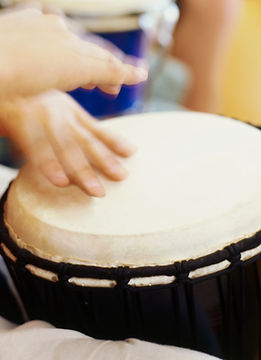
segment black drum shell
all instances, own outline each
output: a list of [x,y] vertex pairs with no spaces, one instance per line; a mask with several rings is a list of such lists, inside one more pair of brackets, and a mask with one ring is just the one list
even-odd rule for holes
[[[238,248],[234,243],[228,252],[231,265],[226,269],[207,276],[195,279],[189,279],[189,266],[197,260],[191,260],[173,264],[173,272],[177,279],[170,284],[164,285],[133,287],[128,284],[132,270],[126,268],[108,269],[107,277],[116,280],[117,286],[110,288],[101,288],[77,286],[68,282],[73,272],[85,274],[90,277],[103,279],[106,269],[101,269],[62,263],[58,264],[39,258],[23,249],[19,249],[10,237],[3,221],[3,207],[6,197],[5,193],[1,203],[1,251],[22,299],[30,320],[39,319],[47,321],[58,327],[77,330],[96,338],[118,340],[133,337],[159,343],[186,347],[208,353],[226,359],[247,359],[252,360],[261,358],[261,261],[260,254],[244,262],[240,260],[240,247],[247,244],[247,248],[261,245],[261,233],[256,234],[254,238],[241,241]],[[25,267],[29,263],[51,271],[56,270],[58,281],[54,282],[41,278],[33,274]],[[140,269],[144,274],[154,276],[156,271],[170,275],[171,266]],[[16,258],[15,262],[8,256],[2,244],[9,249]],[[222,257],[227,249],[216,252]]]

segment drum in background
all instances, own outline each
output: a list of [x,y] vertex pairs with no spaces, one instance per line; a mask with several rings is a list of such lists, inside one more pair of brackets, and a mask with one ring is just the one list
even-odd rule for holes
[[108,193],[104,199],[91,198],[75,187],[56,188],[27,164],[2,199],[1,238],[0,248],[22,298],[30,318],[46,320],[59,327],[76,329],[96,338],[119,339],[134,337],[160,343],[188,347],[227,359],[254,359],[260,356],[261,320],[260,265],[261,243],[261,134],[259,130],[234,120],[213,115],[188,112],[172,112],[129,116],[103,122],[102,126],[122,135],[127,134],[140,149],[134,157],[124,160],[131,176],[121,184],[102,178]]

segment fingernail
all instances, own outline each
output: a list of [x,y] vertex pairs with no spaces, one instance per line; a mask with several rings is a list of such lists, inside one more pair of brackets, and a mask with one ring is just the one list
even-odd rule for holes
[[114,87],[113,87],[110,89],[112,94],[114,95],[118,95],[121,89],[121,87],[120,86],[116,86]]
[[117,144],[117,151],[123,155],[127,156],[131,156],[133,154],[138,150],[137,146],[136,146],[132,144],[126,143],[125,144],[121,143],[119,144]]
[[100,197],[106,196],[105,195],[105,190],[101,183],[97,180],[95,179],[91,179],[85,182],[85,186],[88,192],[91,196]]
[[69,180],[67,176],[66,176],[64,172],[59,171],[57,172],[56,172],[54,176],[58,179],[61,180]]
[[109,168],[109,170],[110,172],[116,180],[121,180],[125,179],[128,175],[128,174],[127,170],[122,167],[123,166],[118,165],[114,165]]
[[70,181],[66,175],[62,172],[56,172],[53,176],[53,180],[56,186],[62,186],[60,187],[68,186],[70,183]]

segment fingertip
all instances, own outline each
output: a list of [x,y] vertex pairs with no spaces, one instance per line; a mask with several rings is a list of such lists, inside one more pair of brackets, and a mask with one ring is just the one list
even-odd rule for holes
[[111,175],[111,179],[114,181],[123,181],[127,178],[129,174],[127,173],[125,174],[115,174]]
[[114,87],[110,89],[108,89],[108,93],[112,95],[116,96],[120,93],[121,89],[120,85],[119,87]]
[[104,188],[102,187],[88,187],[86,190],[86,191],[89,195],[93,197],[97,197],[100,198],[105,197],[106,193]]
[[142,82],[147,80],[148,78],[148,71],[146,69],[142,68],[137,68],[137,71],[136,71],[138,79]]
[[124,82],[125,83],[128,85],[131,85],[136,84],[141,82],[145,82],[148,78],[148,71],[145,69],[141,67],[138,67],[130,65],[126,65],[128,70],[127,71],[127,75]]
[[127,143],[120,143],[115,145],[115,150],[117,153],[119,155],[123,157],[129,157],[133,155],[137,152],[138,148],[134,145]]
[[138,147],[127,140],[123,137],[119,136],[113,136],[109,138],[109,140],[105,141],[106,137],[103,132],[102,137],[102,139],[113,152],[122,157],[129,157],[133,155],[137,152],[138,148]]
[[103,85],[99,86],[99,89],[104,92],[111,95],[117,96],[121,90],[121,85]]
[[94,90],[96,87],[96,85],[88,84],[84,85],[81,87],[86,90]]
[[93,197],[102,198],[106,196],[106,194],[105,190],[97,190],[97,189],[93,191],[89,194]]
[[48,159],[39,164],[38,168],[41,172],[54,186],[61,187],[65,187],[69,185],[70,184],[70,180],[65,173],[59,163],[55,160],[50,160]]
[[104,197],[106,194],[106,192],[103,186],[98,180],[94,179],[90,179],[90,180],[84,182],[83,186],[83,190],[89,195],[95,197]]
[[109,167],[107,171],[107,175],[113,180],[116,181],[120,181],[125,180],[128,176],[128,171],[120,165],[115,165],[110,167]]
[[69,179],[64,173],[60,172],[57,172],[49,175],[49,179],[53,184],[54,185],[58,187],[66,187],[71,184]]

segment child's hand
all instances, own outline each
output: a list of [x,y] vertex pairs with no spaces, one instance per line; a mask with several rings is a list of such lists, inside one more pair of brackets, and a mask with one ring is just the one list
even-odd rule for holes
[[135,148],[126,141],[106,132],[99,126],[99,122],[95,120],[78,105],[69,95],[53,90],[34,97],[20,98],[0,103],[0,135],[8,135],[17,143],[28,158],[54,185],[62,187],[74,183],[91,196],[101,197],[105,195],[105,190],[93,167],[97,168],[110,178],[114,180],[122,180],[127,176],[127,172],[116,158],[113,153],[125,157],[130,156],[135,152]]

